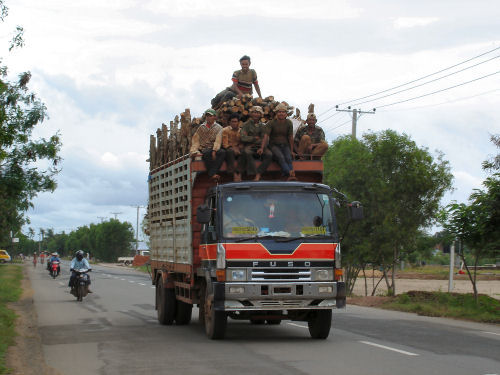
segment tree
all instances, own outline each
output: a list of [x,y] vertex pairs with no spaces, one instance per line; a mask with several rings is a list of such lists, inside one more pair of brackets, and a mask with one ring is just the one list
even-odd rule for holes
[[[477,289],[476,284],[477,266],[481,258],[491,257],[494,258],[500,256],[500,172],[495,172],[483,182],[484,190],[479,189],[475,189],[469,197],[468,204],[453,202],[446,207],[442,214],[442,224],[447,231],[451,233],[454,237],[464,243],[471,253],[473,257],[473,270],[471,273],[464,249],[458,253],[463,262],[473,287],[473,294],[477,303]],[[500,158],[498,154],[494,161],[487,161],[483,163],[483,169],[487,170],[500,171]],[[492,137],[492,141],[500,148],[500,144],[498,137]]]
[[[52,191],[56,188],[55,176],[59,171],[58,165],[61,160],[59,153],[61,145],[59,134],[55,134],[48,139],[32,139],[32,133],[35,127],[40,125],[47,116],[45,106],[27,87],[31,77],[30,72],[20,73],[17,82],[10,82],[7,77],[7,66],[0,66],[0,213],[0,243],[8,241],[10,231],[17,232],[28,220],[23,216],[27,210],[33,206],[32,200],[39,192]],[[16,47],[22,47],[23,43],[22,35],[23,29],[18,26],[14,37],[11,43],[10,50]],[[5,5],[3,0],[0,0],[0,21],[4,20],[8,13],[8,9]]]
[[121,222],[115,219],[110,220],[99,224],[96,229],[96,236],[97,244],[95,252],[96,257],[104,261],[115,262],[118,256],[129,253],[132,248],[131,244],[134,238],[134,233],[132,225],[127,222]]
[[[352,199],[362,201],[366,218],[350,231],[344,242],[343,250],[348,250],[347,257],[343,258],[348,268],[353,266],[363,270],[369,262],[381,269],[390,294],[395,294],[395,265],[406,255],[417,248],[416,244],[422,229],[431,225],[436,218],[439,211],[439,203],[445,192],[451,188],[452,177],[449,165],[440,152],[435,159],[426,148],[420,148],[406,134],[400,135],[390,129],[377,133],[366,133],[360,141],[347,136],[341,137],[334,141],[325,158],[325,182],[345,193]],[[393,276],[389,282],[389,272]]]

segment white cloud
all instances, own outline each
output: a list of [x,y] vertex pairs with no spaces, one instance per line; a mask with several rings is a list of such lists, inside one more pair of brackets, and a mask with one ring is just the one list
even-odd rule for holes
[[439,17],[400,17],[394,20],[394,25],[395,29],[400,29],[418,27],[426,26],[432,23],[439,21]]

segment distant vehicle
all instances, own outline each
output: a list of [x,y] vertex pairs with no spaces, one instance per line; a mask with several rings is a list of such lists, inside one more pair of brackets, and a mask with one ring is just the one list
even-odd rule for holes
[[11,258],[7,251],[5,250],[0,250],[0,263],[2,263],[11,262]]
[[[129,266],[133,264],[135,256],[131,256],[129,257],[118,257],[117,261],[120,263],[124,264],[125,266]],[[137,255],[142,256],[150,256],[150,251],[148,250],[139,250]]]

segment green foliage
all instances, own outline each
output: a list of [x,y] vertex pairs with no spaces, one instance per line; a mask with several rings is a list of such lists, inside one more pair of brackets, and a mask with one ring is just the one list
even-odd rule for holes
[[128,252],[131,248],[131,243],[133,240],[133,226],[129,223],[121,223],[117,220],[113,220],[101,223],[97,228],[96,239],[101,251],[96,254],[101,260],[111,262],[116,260],[118,256],[122,255],[124,251]]
[[[58,133],[46,139],[33,139],[32,134],[33,130],[41,124],[47,116],[45,106],[27,87],[31,77],[29,72],[20,73],[16,82],[10,82],[7,77],[7,66],[0,66],[0,213],[0,244],[10,243],[9,231],[17,232],[26,221],[24,214],[32,205],[32,199],[40,192],[53,191],[56,187],[55,176],[59,171],[61,141]],[[18,26],[10,47],[11,49],[23,46],[22,28]],[[8,10],[3,1],[0,0],[0,18],[1,22],[8,14]]]
[[[407,255],[419,248],[422,235],[421,229],[435,223],[440,201],[446,191],[451,189],[452,177],[448,163],[440,152],[435,159],[426,148],[420,148],[405,134],[400,135],[390,129],[379,133],[366,133],[360,141],[347,136],[336,139],[325,156],[325,182],[348,195],[350,199],[361,201],[364,207],[365,219],[352,225],[342,247],[344,266],[351,267],[356,266],[363,267],[367,263],[372,263],[386,272]],[[338,214],[341,229],[346,227],[344,215]],[[393,292],[394,285],[388,285]]]
[[437,292],[410,291],[410,292],[399,295],[393,300],[383,305],[383,308],[409,312],[414,312],[420,315],[443,317],[448,317],[464,319],[480,322],[495,323],[500,323],[500,301],[486,295],[479,295],[477,304],[473,294],[465,294]]
[[[492,161],[483,162],[483,169],[495,171],[483,182],[484,190],[475,189],[469,197],[468,204],[451,202],[441,214],[441,222],[446,231],[453,237],[465,245],[459,255],[465,263],[466,269],[473,286],[475,296],[477,297],[476,278],[476,267],[471,273],[468,267],[471,263],[466,260],[466,250],[472,257],[474,266],[478,265],[483,258],[500,258],[500,176],[499,155]],[[492,141],[500,148],[500,137],[492,137]]]
[[0,340],[0,374],[5,374],[9,373],[5,365],[5,358],[8,346],[14,344],[15,330],[15,324],[16,314],[11,310],[7,308],[7,303],[17,301],[20,297],[22,291],[20,283],[22,279],[22,268],[14,265],[0,265]]

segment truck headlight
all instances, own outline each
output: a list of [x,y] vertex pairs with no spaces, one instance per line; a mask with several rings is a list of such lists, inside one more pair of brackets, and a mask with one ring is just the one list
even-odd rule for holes
[[314,281],[329,281],[333,280],[333,269],[315,269],[313,275],[314,273]]
[[232,281],[246,281],[246,270],[242,269],[235,269],[231,270],[228,270],[229,275],[228,279]]

